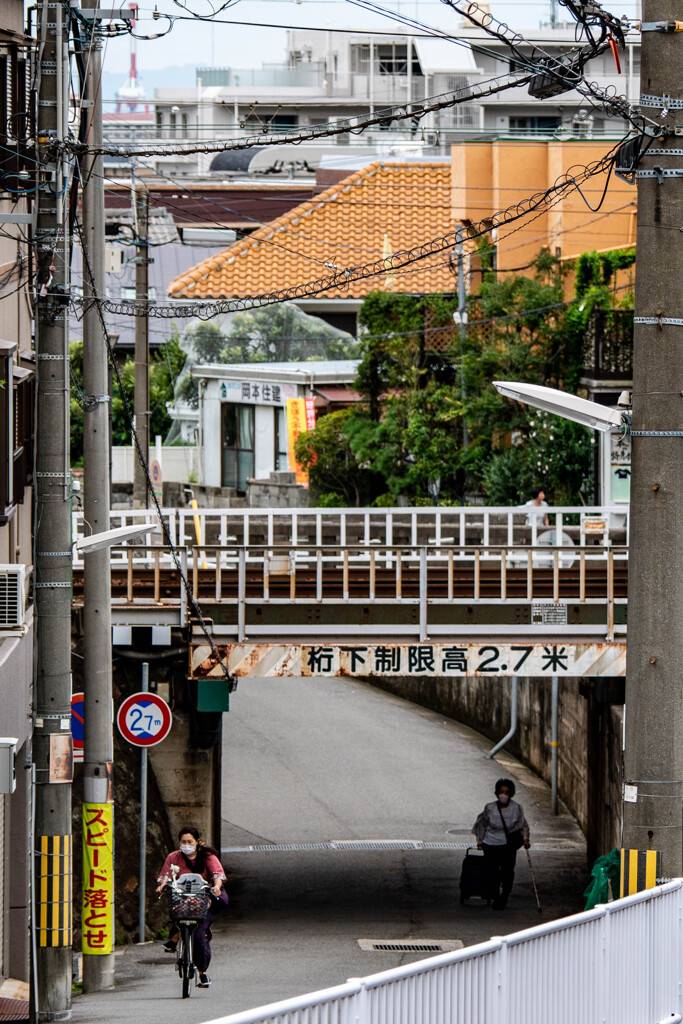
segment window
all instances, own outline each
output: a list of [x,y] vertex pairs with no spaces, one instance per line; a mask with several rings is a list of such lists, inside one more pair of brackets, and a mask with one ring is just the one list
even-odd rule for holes
[[509,122],[510,129],[514,131],[520,131],[544,133],[552,132],[561,125],[561,118],[558,116],[529,116],[527,117],[510,117]]
[[32,482],[33,460],[33,447],[34,431],[33,427],[34,405],[34,372],[21,367],[13,367],[14,440],[13,461],[13,503],[23,503],[25,488]]
[[278,471],[287,471],[289,468],[288,449],[288,440],[285,407],[273,407],[274,423],[274,468]]
[[160,110],[156,110],[155,115],[156,131],[157,137],[161,137],[163,133],[163,112]]
[[378,44],[375,48],[376,56],[377,70],[380,75],[407,75],[407,46],[404,44]]
[[233,488],[239,493],[246,494],[246,483],[254,476],[255,456],[254,444],[255,436],[255,409],[254,405],[226,403],[221,406],[222,475],[222,486]]
[[28,137],[31,130],[30,119],[28,115],[28,98],[27,63],[25,51],[15,44],[1,43],[0,48],[0,182],[10,189],[31,188],[32,182],[21,182],[16,177],[21,170],[35,171],[35,162],[25,156],[29,151],[27,147]]
[[287,131],[298,127],[299,119],[297,114],[280,114],[278,115],[274,115],[268,119],[268,126],[275,130]]
[[370,70],[370,44],[356,44],[351,47],[351,73],[368,74]]

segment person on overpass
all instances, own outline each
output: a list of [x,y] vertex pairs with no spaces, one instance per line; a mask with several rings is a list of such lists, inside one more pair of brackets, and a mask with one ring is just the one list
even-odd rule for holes
[[496,800],[486,804],[483,811],[479,815],[472,830],[477,840],[477,848],[484,851],[486,896],[495,910],[504,910],[513,885],[516,855],[517,851],[522,845],[528,850],[530,845],[529,829],[522,806],[513,799],[516,789],[514,781],[502,777],[495,784]]
[[525,503],[525,508],[529,509],[526,516],[525,526],[533,526],[534,522],[539,526],[549,527],[550,523],[548,514],[543,510],[548,507],[548,503],[545,499],[545,492],[543,487],[536,486],[531,489],[531,499]]
[[[179,833],[179,849],[172,852],[167,856],[157,881],[159,883],[156,891],[160,893],[166,883],[170,881],[172,876],[172,867],[178,867],[178,876],[195,873],[201,875],[212,887],[214,910],[228,902],[227,893],[222,889],[226,876],[216,850],[201,841],[199,831],[194,827],[182,827]],[[194,933],[193,953],[195,965],[199,973],[198,987],[207,988],[211,985],[207,972],[211,957],[210,943],[212,914],[210,909],[206,919],[198,924]],[[175,952],[178,932],[175,928],[164,945],[165,952]]]

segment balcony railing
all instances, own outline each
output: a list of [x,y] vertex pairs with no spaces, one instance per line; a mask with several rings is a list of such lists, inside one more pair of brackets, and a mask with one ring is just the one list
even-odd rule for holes
[[628,381],[632,379],[633,365],[633,320],[634,314],[632,310],[595,310],[588,324],[584,347],[584,377],[594,380],[609,381],[623,380]]

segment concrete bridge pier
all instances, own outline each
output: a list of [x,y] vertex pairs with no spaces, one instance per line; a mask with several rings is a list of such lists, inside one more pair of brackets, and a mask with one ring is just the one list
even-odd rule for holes
[[[197,712],[174,708],[173,727],[167,739],[149,751],[150,759],[165,807],[172,836],[176,840],[180,827],[195,826],[208,843],[220,849],[221,793],[221,765],[220,722],[216,722],[218,729],[209,729],[196,722]],[[218,739],[211,747],[192,746],[193,742],[210,740],[212,732]]]

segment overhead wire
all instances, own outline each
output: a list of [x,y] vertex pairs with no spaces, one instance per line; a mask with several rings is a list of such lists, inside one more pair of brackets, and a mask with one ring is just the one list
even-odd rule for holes
[[[454,246],[456,242],[456,232],[451,232],[419,245],[358,267],[350,267],[338,270],[320,279],[292,287],[248,297],[195,303],[179,301],[175,304],[159,305],[104,301],[103,305],[111,312],[136,316],[177,317],[194,316],[209,319],[218,314],[278,303],[291,298],[305,298],[335,289],[344,289],[352,282],[399,270]],[[608,171],[615,158],[615,151],[610,152],[592,164],[570,169],[562,175],[549,188],[524,199],[470,227],[467,235],[471,239],[488,233],[494,228],[509,224],[549,207],[557,197],[572,190],[595,174]]]
[[[96,305],[103,339],[118,388],[136,454],[144,474],[148,492],[153,504],[164,537],[188,601],[213,655],[228,681],[231,689],[235,689],[235,684],[207,626],[191,585],[183,568],[178,551],[173,541],[152,482],[148,461],[143,451],[135,424],[135,417],[125,390],[117,361],[112,347],[103,313],[102,303],[90,296],[87,301]],[[76,220],[76,226],[80,241],[84,264],[86,268],[91,289],[96,293],[96,282],[80,221]]]
[[250,149],[256,147],[292,144],[345,134],[360,134],[369,127],[380,126],[391,121],[410,120],[417,122],[427,114],[518,87],[530,81],[531,73],[523,76],[509,73],[429,98],[419,103],[412,103],[381,108],[366,116],[355,116],[318,126],[313,125],[293,131],[270,132],[238,139],[219,141],[190,142],[179,146],[156,145],[139,148],[126,146],[112,147],[103,146],[93,147],[67,140],[61,141],[61,148],[77,153],[84,152],[120,157],[139,157],[173,155],[190,155],[196,153],[215,153]]

